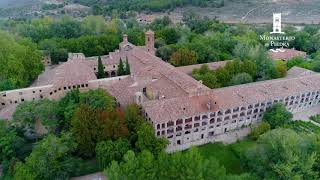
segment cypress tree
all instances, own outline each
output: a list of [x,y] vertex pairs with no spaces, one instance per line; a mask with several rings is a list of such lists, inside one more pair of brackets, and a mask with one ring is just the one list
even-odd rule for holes
[[131,73],[130,68],[130,66],[128,62],[128,58],[126,58],[126,64],[125,68],[126,66],[125,70],[125,74],[128,75]]
[[124,65],[122,60],[120,57],[120,62],[118,66],[118,71],[117,69],[118,76],[124,75],[125,73]]
[[102,63],[101,57],[99,55],[98,60],[98,70],[97,77],[98,79],[105,78],[104,67]]

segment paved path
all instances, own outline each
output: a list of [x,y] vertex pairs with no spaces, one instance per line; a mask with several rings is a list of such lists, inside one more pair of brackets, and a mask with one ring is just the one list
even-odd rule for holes
[[308,109],[301,112],[295,113],[293,115],[293,120],[301,120],[306,122],[310,122],[319,127],[320,127],[320,124],[314,121],[310,120],[310,117],[316,115],[320,114],[320,105],[313,107]]
[[107,179],[103,174],[102,172],[98,172],[98,173],[91,174],[79,177],[74,177],[69,180],[107,180]]
[[296,120],[309,120],[311,116],[313,116],[319,114],[320,114],[320,105],[313,107],[308,109],[301,112],[295,113],[293,115],[293,119]]

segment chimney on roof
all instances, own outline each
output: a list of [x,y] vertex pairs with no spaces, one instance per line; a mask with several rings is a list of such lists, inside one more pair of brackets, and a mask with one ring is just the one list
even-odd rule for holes
[[123,36],[123,41],[124,43],[128,43],[128,36],[129,35],[125,34]]
[[212,110],[213,109],[216,104],[217,106],[217,102],[210,100],[209,100],[206,105],[208,109],[208,110]]
[[142,104],[144,100],[144,96],[142,92],[136,92],[135,95],[135,101],[137,105],[142,105]]
[[213,104],[213,103],[210,99],[207,103],[207,106],[208,110],[212,110]]

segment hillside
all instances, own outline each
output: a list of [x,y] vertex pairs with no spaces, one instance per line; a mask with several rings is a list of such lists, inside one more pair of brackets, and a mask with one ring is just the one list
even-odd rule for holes
[[168,15],[176,22],[181,20],[184,12],[189,12],[191,11],[199,13],[204,16],[207,16],[211,18],[215,18],[215,17],[224,22],[231,23],[243,22],[246,23],[272,23],[272,14],[276,12],[282,13],[282,20],[284,23],[301,24],[320,24],[320,0],[267,0],[263,1],[259,0],[225,0],[224,6],[218,8],[208,7],[204,8],[202,7],[188,6],[176,9],[169,13],[154,13],[158,15]]
[[10,8],[23,6],[34,5],[40,0],[0,0],[0,8]]

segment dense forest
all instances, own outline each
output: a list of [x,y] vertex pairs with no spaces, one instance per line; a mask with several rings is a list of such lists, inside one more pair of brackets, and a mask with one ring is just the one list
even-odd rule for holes
[[150,11],[155,12],[175,9],[175,8],[184,6],[189,5],[204,7],[220,7],[224,6],[224,0],[133,0],[129,1],[125,0],[102,0],[98,1],[94,0],[73,0],[72,2],[92,7],[93,11],[96,15],[104,15],[111,14],[115,11],[118,11],[120,13],[124,13],[127,11]]

